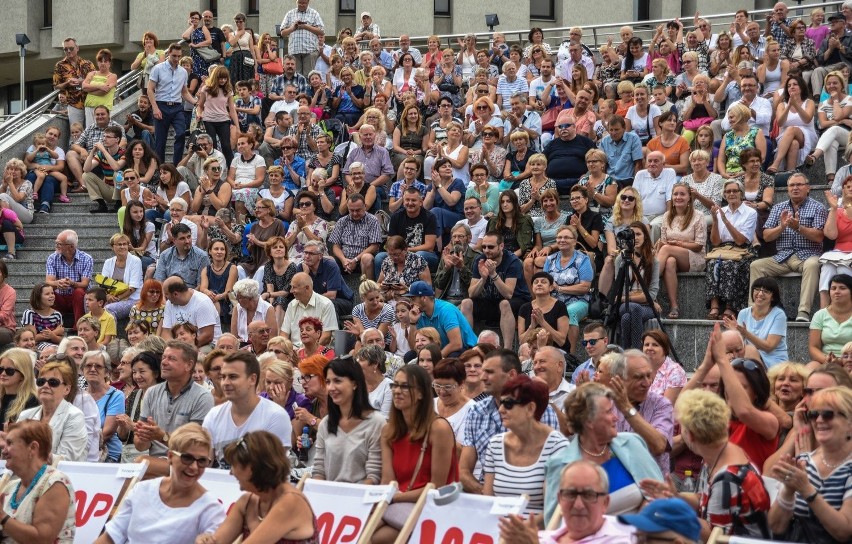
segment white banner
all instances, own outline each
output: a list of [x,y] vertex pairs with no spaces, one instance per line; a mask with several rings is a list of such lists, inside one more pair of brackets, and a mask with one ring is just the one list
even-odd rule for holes
[[202,486],[213,494],[225,508],[226,512],[229,512],[231,508],[237,501],[243,493],[240,489],[239,484],[235,477],[227,470],[207,468],[199,482]]
[[369,518],[374,505],[382,501],[390,502],[397,489],[395,485],[378,486],[322,481],[307,478],[303,491],[311,505],[317,518],[320,541],[325,544],[354,543],[358,541]]
[[137,476],[146,464],[112,464],[73,462],[61,461],[56,468],[67,475],[75,491],[76,523],[75,544],[89,544],[97,539],[119,498],[125,479]]
[[435,504],[435,498],[438,494],[438,490],[428,491],[426,502],[409,540],[410,544],[438,544],[449,543],[494,544],[499,543],[499,529],[498,520],[508,514],[521,514],[528,503],[526,497],[489,497],[460,493],[450,504],[441,505]]

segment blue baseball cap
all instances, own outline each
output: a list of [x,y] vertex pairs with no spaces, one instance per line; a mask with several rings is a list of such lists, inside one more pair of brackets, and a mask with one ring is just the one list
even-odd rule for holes
[[408,292],[401,296],[408,297],[412,297],[423,296],[434,297],[435,293],[431,285],[421,280],[419,280],[412,283],[410,287]]
[[646,533],[656,533],[672,531],[693,541],[699,541],[701,528],[696,511],[680,498],[655,499],[638,514],[619,515],[618,520],[622,523],[630,525]]

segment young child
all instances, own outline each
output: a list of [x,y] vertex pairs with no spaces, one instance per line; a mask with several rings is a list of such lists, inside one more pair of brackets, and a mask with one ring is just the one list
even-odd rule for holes
[[67,117],[68,109],[67,93],[64,91],[60,91],[58,94],[58,103],[51,109],[51,113],[58,116]]
[[402,357],[411,350],[408,340],[408,335],[411,325],[409,312],[411,308],[409,301],[403,300],[396,300],[395,312],[396,320],[393,324],[391,330],[391,352],[400,357]]
[[700,149],[703,150],[709,154],[711,158],[708,168],[710,172],[714,171],[715,162],[719,149],[714,146],[714,137],[712,129],[709,125],[704,125],[706,126],[699,127],[690,146],[692,151]]
[[653,88],[652,94],[654,103],[660,108],[661,113],[663,113],[671,110],[677,113],[677,110],[672,102],[668,100],[666,95],[665,86],[661,85],[658,85]]
[[[238,115],[239,129],[241,133],[246,133],[250,123],[261,124],[261,100],[256,96],[252,95],[251,91],[253,86],[253,81],[239,81],[236,86],[239,97],[235,101],[235,108]],[[233,145],[237,144],[234,140]]]
[[75,143],[80,137],[84,130],[84,126],[80,123],[76,122],[71,124],[69,128],[70,131],[69,148],[71,143]]
[[67,178],[62,172],[56,171],[50,171],[46,168],[54,165],[56,161],[60,158],[58,152],[49,148],[46,135],[43,133],[36,133],[33,137],[33,143],[28,149],[25,159],[27,163],[35,164],[34,170],[36,178],[33,184],[33,200],[38,200],[38,193],[44,181],[48,174],[60,182],[61,201],[66,202],[71,201],[66,197],[67,187]]
[[23,243],[25,238],[22,223],[14,210],[10,209],[8,201],[4,200],[0,200],[0,231],[2,232],[3,238],[7,246],[7,253],[1,258],[4,260],[16,260],[16,243]]
[[82,317],[92,317],[98,320],[101,326],[100,333],[96,342],[102,346],[108,344],[117,333],[116,321],[112,314],[106,311],[105,307],[107,300],[107,293],[102,287],[95,287],[86,293],[85,298],[85,303],[90,311]]
[[596,122],[594,126],[594,133],[595,131],[597,141],[600,142],[608,133],[607,127],[610,119],[614,116],[617,109],[617,104],[615,99],[602,99],[599,104],[598,120]]
[[22,327],[32,326],[36,332],[35,339],[39,351],[49,346],[57,346],[65,335],[65,331],[62,325],[62,314],[53,308],[55,301],[55,295],[53,287],[44,283],[38,283],[33,287],[30,297],[30,307],[24,311],[21,321]]

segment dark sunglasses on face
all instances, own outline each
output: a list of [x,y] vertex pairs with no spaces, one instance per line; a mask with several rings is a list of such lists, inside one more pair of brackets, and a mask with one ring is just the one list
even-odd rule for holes
[[185,465],[190,466],[194,463],[197,463],[199,468],[205,468],[209,466],[211,462],[209,458],[203,457],[195,457],[187,453],[183,453],[173,450],[172,451],[173,454],[179,456],[180,461]]
[[499,403],[501,407],[502,407],[508,411],[512,409],[517,405],[524,404],[520,400],[510,397],[505,397],[507,398],[500,399]]
[[223,169],[222,168],[218,166],[215,166],[210,168],[210,170],[214,172],[219,172]]
[[481,247],[484,249],[489,249],[487,250],[495,249],[499,246],[495,245],[482,245]]
[[19,372],[16,368],[10,367],[0,367],[0,373],[4,373],[8,376],[10,377],[15,375],[15,373]]
[[739,358],[732,361],[731,365],[735,367],[739,366],[744,368],[749,371],[755,371],[759,369],[759,364],[753,360],[749,359]]
[[298,205],[299,208],[305,208],[309,207],[313,205],[313,203],[308,201],[304,201],[306,202],[300,202]]
[[828,422],[832,421],[836,415],[841,417],[845,417],[845,414],[831,410],[810,410],[805,412],[805,416],[808,422],[816,422],[819,417],[822,417],[823,421]]
[[634,196],[624,194],[620,196],[620,200],[625,201],[634,202],[636,199],[636,197]]
[[63,384],[63,382],[56,378],[39,378],[35,380],[38,387],[42,387],[46,384],[51,388],[56,388]]
[[570,128],[574,126],[574,123],[562,123],[564,124],[560,124],[556,127],[561,130],[562,130]]
[[582,340],[582,343],[583,347],[587,347],[589,345],[594,346],[598,343],[596,342],[603,340],[603,338],[596,338],[594,339]]

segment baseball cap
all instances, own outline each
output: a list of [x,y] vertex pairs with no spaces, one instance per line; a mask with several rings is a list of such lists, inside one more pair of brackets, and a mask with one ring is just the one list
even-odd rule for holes
[[618,521],[630,525],[646,533],[656,533],[668,531],[672,531],[693,541],[699,541],[700,537],[701,527],[695,510],[681,498],[655,499],[638,514],[618,515]]
[[372,18],[370,13],[366,11],[365,11],[361,13],[360,17],[362,20],[365,16],[366,17]]
[[419,280],[412,283],[410,287],[408,292],[401,296],[407,297],[426,296],[430,297],[434,297],[435,295],[434,291],[431,285],[421,280]]
[[834,20],[845,20],[845,16],[840,12],[835,12],[829,15],[827,20],[830,22]]

